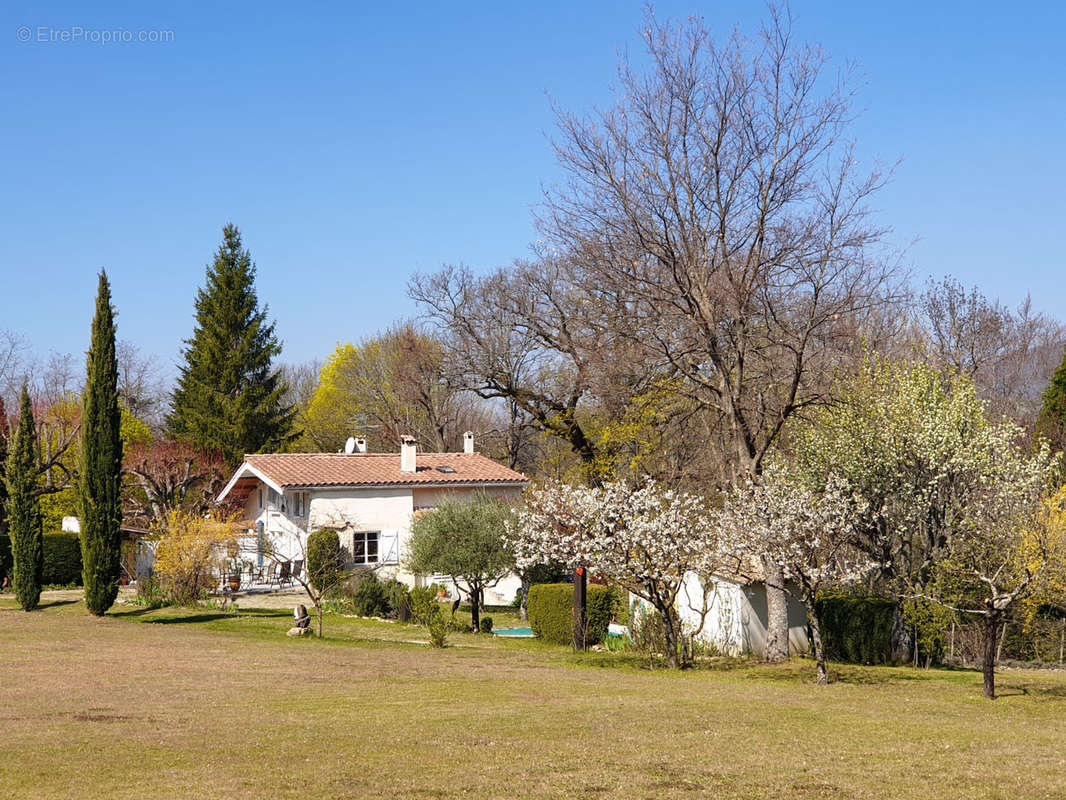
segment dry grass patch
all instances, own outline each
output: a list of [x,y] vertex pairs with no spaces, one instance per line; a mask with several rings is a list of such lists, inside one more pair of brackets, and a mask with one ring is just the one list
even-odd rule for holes
[[130,618],[91,619],[77,603],[25,614],[0,603],[0,683],[5,701],[0,710],[0,783],[8,797],[515,797],[715,797],[926,798],[1063,797],[1065,791],[1066,678],[1049,673],[1009,672],[1001,676],[1005,697],[992,703],[981,699],[980,676],[974,672],[837,667],[839,682],[823,689],[809,684],[814,671],[806,661],[776,668],[744,664],[678,674],[639,668],[639,662],[607,654],[578,657],[533,643],[456,636],[462,646],[441,651],[386,640],[409,636],[408,627],[330,617],[326,641],[286,640],[287,612],[244,612],[240,618],[208,612],[150,612]]

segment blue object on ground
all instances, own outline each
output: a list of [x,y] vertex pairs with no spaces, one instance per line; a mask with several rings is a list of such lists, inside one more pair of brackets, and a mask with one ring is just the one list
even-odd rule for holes
[[517,638],[532,638],[534,635],[532,629],[528,627],[521,627],[517,628],[509,628],[493,629],[492,633],[497,636]]

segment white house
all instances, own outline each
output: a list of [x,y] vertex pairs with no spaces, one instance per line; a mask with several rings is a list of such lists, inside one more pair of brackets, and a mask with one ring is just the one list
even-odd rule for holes
[[[242,541],[242,557],[263,564],[265,548],[271,547],[294,560],[302,559],[308,532],[322,528],[337,529],[350,566],[378,566],[383,577],[392,576],[412,586],[419,579],[402,568],[415,513],[434,508],[443,497],[467,497],[477,491],[504,498],[516,498],[528,484],[526,477],[474,451],[473,433],[466,433],[463,453],[421,453],[412,439],[405,440],[398,453],[368,453],[364,439],[350,440],[348,453],[249,454],[216,499],[243,503],[246,536]],[[510,602],[518,586],[515,578],[486,593],[487,603]]]

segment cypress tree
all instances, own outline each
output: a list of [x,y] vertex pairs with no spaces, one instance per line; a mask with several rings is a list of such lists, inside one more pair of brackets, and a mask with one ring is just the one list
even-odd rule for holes
[[87,360],[87,373],[82,416],[82,444],[79,466],[78,492],[81,517],[81,540],[84,588],[87,609],[94,615],[103,615],[117,598],[120,569],[121,525],[121,476],[122,454],[114,314],[106,272],[101,272]]
[[5,479],[3,473],[6,464],[8,453],[8,440],[9,432],[6,411],[2,397],[0,397],[0,585],[2,585],[3,579],[10,574],[11,564],[11,543],[8,531],[6,506],[8,497]]
[[1054,373],[1048,386],[1043,395],[1043,403],[1036,422],[1036,434],[1048,439],[1054,450],[1061,450],[1066,448],[1066,353],[1064,358]]
[[22,387],[20,413],[6,464],[7,506],[13,561],[12,582],[17,600],[24,610],[32,610],[39,603],[43,573],[43,536],[39,494],[38,445],[34,419],[27,386]]
[[244,454],[276,449],[291,437],[294,410],[282,404],[285,387],[271,362],[282,350],[274,332],[274,323],[267,323],[267,309],[259,309],[254,283],[256,268],[236,226],[228,223],[223,230],[223,241],[206,273],[206,285],[198,293],[195,303],[195,326],[192,338],[187,340],[177,385],[172,396],[172,410],[167,422],[171,434],[205,449],[221,452],[231,466],[240,462]]

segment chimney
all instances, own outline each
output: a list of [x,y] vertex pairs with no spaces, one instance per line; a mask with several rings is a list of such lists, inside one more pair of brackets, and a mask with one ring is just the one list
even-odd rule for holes
[[474,454],[474,435],[472,431],[468,431],[463,434],[464,450],[464,454]]
[[367,442],[365,438],[355,438],[355,446],[354,453],[367,453]]
[[416,448],[417,444],[415,439],[408,436],[402,437],[401,450],[401,472],[408,473],[416,473]]

